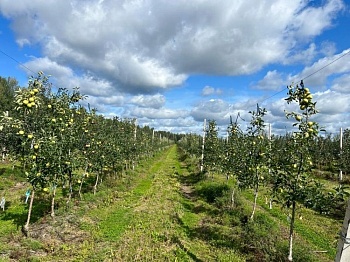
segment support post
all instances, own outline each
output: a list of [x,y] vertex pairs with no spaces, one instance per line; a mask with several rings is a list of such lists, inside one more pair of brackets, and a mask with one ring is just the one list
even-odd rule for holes
[[[340,130],[340,157],[342,157],[342,152],[343,142],[342,144],[343,140],[342,142],[343,138],[343,131],[341,127]],[[343,175],[341,167],[340,166],[339,175],[339,180],[342,181],[343,179]]]
[[346,262],[350,261],[350,230],[349,226],[350,218],[350,200],[349,198],[348,203],[348,204],[343,223],[342,229],[340,233],[340,237],[338,243],[337,254],[335,260],[335,262]]
[[202,148],[201,163],[200,171],[203,172],[204,166],[204,149],[205,143],[206,127],[206,119],[204,119],[203,130]]

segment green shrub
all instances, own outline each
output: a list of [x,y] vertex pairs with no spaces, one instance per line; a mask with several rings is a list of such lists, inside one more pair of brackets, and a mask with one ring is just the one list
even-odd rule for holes
[[214,203],[216,199],[217,199],[224,196],[224,194],[228,192],[230,188],[227,184],[220,183],[216,182],[204,181],[200,181],[196,186],[196,193],[203,198],[209,203]]

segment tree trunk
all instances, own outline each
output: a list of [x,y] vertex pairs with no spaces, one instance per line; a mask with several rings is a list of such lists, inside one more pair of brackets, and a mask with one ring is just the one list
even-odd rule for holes
[[51,204],[51,217],[54,217],[55,215],[55,209],[54,211],[55,202],[56,188],[55,184],[53,187],[53,194]]
[[29,227],[31,215],[32,211],[33,203],[35,192],[34,188],[33,188],[30,201],[28,210],[28,214],[26,223],[22,229],[23,229],[22,231],[27,237],[29,234]]
[[289,242],[289,250],[288,261],[293,261],[292,253],[293,245],[293,235],[294,227],[295,215],[296,205],[296,201],[293,201],[292,206],[292,216],[290,221],[290,225]]
[[234,208],[235,204],[235,200],[234,197],[235,193],[235,189],[233,187],[231,195],[231,208]]
[[82,201],[82,196],[81,192],[84,179],[84,177],[82,177],[79,188],[79,196]]
[[252,221],[255,213],[257,203],[258,193],[259,183],[257,183],[255,187],[254,196],[253,210],[250,218]]
[[72,179],[72,174],[70,171],[69,178],[69,182],[68,180],[69,186],[68,184],[69,188],[69,192],[68,197],[66,204],[68,209],[68,204],[69,204],[72,198],[73,192],[72,185],[73,187],[72,182],[73,182]]
[[96,194],[98,181],[99,179],[99,173],[97,173],[97,175],[94,187],[94,196]]

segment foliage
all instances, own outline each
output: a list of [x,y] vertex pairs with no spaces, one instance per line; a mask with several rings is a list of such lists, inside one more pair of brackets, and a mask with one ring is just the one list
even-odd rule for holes
[[[149,128],[141,128],[137,126],[135,120],[121,120],[117,118],[109,119],[97,114],[97,110],[83,107],[79,102],[85,98],[76,87],[71,91],[61,87],[56,92],[52,92],[48,78],[40,71],[37,77],[32,77],[27,88],[21,88],[15,91],[12,111],[13,113],[2,112],[0,120],[0,142],[6,150],[7,159],[20,161],[23,170],[31,187],[32,192],[25,231],[28,231],[31,212],[35,192],[42,192],[51,196],[52,202],[51,215],[54,216],[55,197],[57,187],[63,187],[63,194],[67,199],[67,205],[74,196],[74,191],[79,193],[80,197],[83,187],[92,187],[95,193],[98,185],[108,173],[117,177],[117,173],[134,166],[137,160],[169,144],[170,133],[164,132],[159,135]],[[94,184],[86,184],[92,182],[89,178],[90,174],[95,175]]]
[[215,121],[211,120],[209,121],[208,122],[208,128],[205,133],[204,157],[203,161],[204,165],[204,170],[210,173],[221,171],[221,165],[222,157],[223,157],[221,154],[222,150],[220,148],[221,144],[219,139],[218,136],[218,131],[217,126]]

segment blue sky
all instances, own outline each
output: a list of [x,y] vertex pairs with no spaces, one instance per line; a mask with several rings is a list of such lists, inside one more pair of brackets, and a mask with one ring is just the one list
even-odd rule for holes
[[[0,7],[0,75],[4,77],[16,77],[22,86],[26,86],[29,76],[41,71],[51,76],[51,80],[56,87],[72,88],[78,86],[84,94],[88,95],[88,102],[108,117],[137,118],[140,125],[149,125],[157,129],[180,133],[201,132],[203,119],[209,119],[217,121],[221,134],[225,133],[230,115],[235,118],[239,112],[243,119],[240,124],[244,131],[250,118],[248,111],[255,109],[257,102],[268,111],[265,121],[271,124],[274,133],[282,133],[292,129],[292,122],[284,118],[284,111],[297,109],[285,103],[285,87],[306,77],[304,81],[313,94],[320,112],[315,119],[330,133],[336,134],[340,127],[350,128],[349,112],[350,108],[350,30],[350,1],[335,0],[319,1],[304,0],[296,1],[282,0],[256,1],[252,0],[238,1],[220,0],[216,1],[188,0],[171,1],[161,0],[132,0],[124,1],[92,0],[88,1],[68,0],[48,0],[44,2],[39,0],[1,0]],[[312,76],[307,77],[324,66],[328,66]]]

